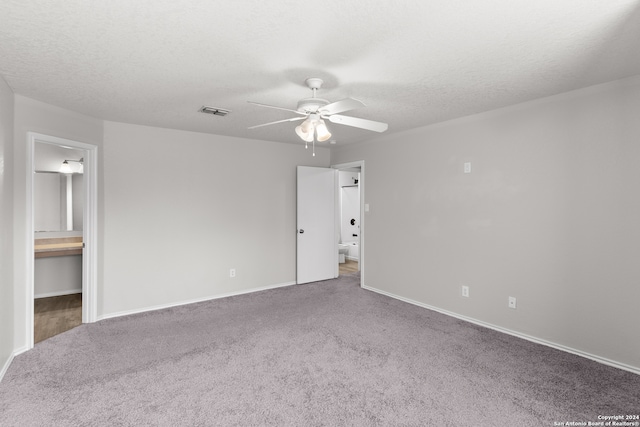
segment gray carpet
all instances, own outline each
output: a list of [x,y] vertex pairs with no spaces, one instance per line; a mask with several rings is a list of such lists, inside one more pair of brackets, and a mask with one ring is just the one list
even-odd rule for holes
[[640,414],[640,376],[484,328],[360,289],[356,275],[329,281],[289,287],[98,322],[80,327],[40,343],[31,351],[16,357],[0,386],[0,426],[210,426],[322,426],[553,426],[555,422],[598,422],[598,415]]

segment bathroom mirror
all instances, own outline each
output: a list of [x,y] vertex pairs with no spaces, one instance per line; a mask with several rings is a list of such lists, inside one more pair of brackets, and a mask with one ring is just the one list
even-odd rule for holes
[[34,176],[34,231],[39,232],[62,231],[81,231],[83,226],[83,175],[78,173],[69,174],[47,171],[35,171]]

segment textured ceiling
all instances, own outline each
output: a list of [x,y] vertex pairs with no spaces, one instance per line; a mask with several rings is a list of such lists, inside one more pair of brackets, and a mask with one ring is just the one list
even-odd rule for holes
[[[294,116],[286,111],[266,109],[249,104],[248,100],[295,109],[297,101],[312,94],[304,85],[305,77],[323,77],[326,86],[317,95],[332,101],[354,96],[368,106],[343,114],[390,123],[388,132],[396,132],[629,76],[640,74],[640,0],[495,0],[473,1],[449,0],[382,1],[360,0],[289,1],[145,0],[63,0],[1,0],[0,5],[0,73],[15,93],[107,120],[283,142],[302,143],[293,132],[296,123],[284,123],[249,131],[249,126]],[[365,141],[378,134],[330,123],[337,145]],[[203,104],[233,110],[226,118],[196,112]]]

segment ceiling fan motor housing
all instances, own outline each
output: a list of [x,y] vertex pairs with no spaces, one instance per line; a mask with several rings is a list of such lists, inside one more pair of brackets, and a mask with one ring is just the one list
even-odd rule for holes
[[323,80],[319,78],[312,77],[306,79],[305,83],[313,92],[313,98],[306,98],[299,101],[297,107],[297,111],[309,114],[310,113],[316,113],[320,108],[325,106],[329,104],[329,101],[324,99],[318,98],[316,96],[316,90],[322,88]]
[[313,97],[315,98],[306,98],[299,101],[297,105],[297,111],[308,113],[315,113],[321,108],[329,104],[329,101],[324,99]]

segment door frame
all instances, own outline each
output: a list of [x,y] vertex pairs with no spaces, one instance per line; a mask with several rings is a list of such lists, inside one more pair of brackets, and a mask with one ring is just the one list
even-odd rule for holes
[[34,251],[34,170],[35,144],[36,142],[85,151],[84,163],[83,237],[84,247],[82,265],[82,323],[94,323],[97,319],[97,269],[98,265],[97,250],[97,221],[98,217],[97,202],[97,146],[90,144],[33,132],[27,132],[27,173],[26,182],[27,186],[26,209],[27,225],[26,235],[27,239],[26,246],[27,255],[26,272],[26,324],[27,349],[34,348],[34,270],[35,266]]
[[[360,160],[356,161],[332,165],[331,168],[339,170],[348,169],[358,167],[360,167],[360,179],[359,183],[360,197],[360,217],[359,221],[360,225],[359,238],[359,258],[360,280],[360,287],[365,287],[365,243],[365,209],[364,211],[365,203],[365,160]],[[336,202],[336,215],[340,214],[339,210],[340,206]],[[339,221],[336,221],[337,226],[336,233],[340,232],[339,228],[340,226]]]

